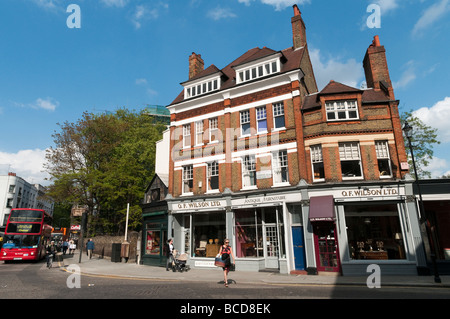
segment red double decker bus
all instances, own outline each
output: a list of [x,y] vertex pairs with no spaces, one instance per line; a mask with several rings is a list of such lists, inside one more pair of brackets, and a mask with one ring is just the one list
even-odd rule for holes
[[51,216],[47,214],[44,210],[38,209],[17,208],[11,210],[6,227],[3,243],[0,253],[0,259],[6,262],[16,260],[39,260],[45,257],[45,247],[51,239],[52,225],[51,227],[52,220]]

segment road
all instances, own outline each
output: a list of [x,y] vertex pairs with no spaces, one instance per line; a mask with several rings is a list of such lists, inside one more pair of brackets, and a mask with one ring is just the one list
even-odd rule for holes
[[[268,309],[272,314],[278,311],[282,311],[286,305],[291,307],[305,304],[305,300],[318,299],[339,299],[343,300],[366,299],[376,304],[372,299],[397,300],[395,301],[418,299],[450,299],[450,289],[426,287],[383,287],[379,289],[369,289],[365,286],[300,285],[291,284],[287,285],[258,283],[252,284],[232,283],[228,289],[218,282],[193,282],[165,281],[154,279],[139,279],[102,276],[81,275],[78,281],[68,279],[72,274],[57,267],[47,269],[44,261],[36,263],[19,262],[8,264],[0,263],[0,299],[28,299],[32,300],[53,299],[75,300],[80,299],[100,300],[119,299],[146,299],[146,306],[157,305],[165,305],[168,299],[172,300],[170,311],[178,313],[185,311],[199,311],[203,308],[195,308],[208,304],[216,307],[216,311],[224,312],[226,304],[235,305],[234,310],[244,311],[250,305],[256,309],[255,303],[261,304],[260,311],[264,311],[264,306],[270,305]],[[114,306],[120,307],[120,302]],[[69,285],[76,286],[70,289]],[[75,284],[80,284],[78,289]]]

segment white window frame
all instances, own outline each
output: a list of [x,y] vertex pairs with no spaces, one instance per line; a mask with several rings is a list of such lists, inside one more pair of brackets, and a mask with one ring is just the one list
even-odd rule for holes
[[204,134],[203,125],[203,120],[201,120],[195,122],[195,138],[196,146],[203,145],[203,132]]
[[[218,142],[218,117],[213,118],[209,119],[209,142],[211,143]],[[212,137],[213,135],[215,139],[213,141]]]
[[[342,180],[348,180],[363,179],[364,177],[363,169],[362,164],[360,148],[359,142],[340,142],[339,145],[339,153],[341,165]],[[356,176],[344,176],[342,169],[342,162],[347,162],[353,161],[358,163],[361,175],[360,176],[354,175]]]
[[[285,119],[285,111],[284,102],[278,102],[272,104],[273,114],[273,126],[274,130],[280,130],[285,129],[285,124],[286,126]],[[276,123],[276,119],[282,117],[283,119],[284,125],[279,127],[277,127]]]
[[[182,173],[182,195],[192,195],[193,193],[193,165],[185,165],[187,166],[183,166]],[[186,187],[185,185],[189,183],[190,180],[192,182],[192,186],[190,188],[188,185],[189,190],[187,191],[186,192]]]
[[191,146],[191,124],[186,124],[182,126],[183,134],[183,148],[190,148]]
[[[240,121],[241,133],[241,137],[248,136],[252,135],[251,134],[250,117],[250,110],[248,109],[249,110],[244,110],[240,112]],[[248,133],[244,134],[243,124],[247,125],[248,123],[249,130],[248,128]],[[245,114],[247,115],[244,115]]]
[[204,94],[211,92],[216,91],[220,89],[221,83],[220,77],[216,76],[217,77],[207,79],[200,82],[191,83],[191,84],[185,86],[184,91],[184,93],[185,99],[198,96]]
[[390,154],[389,149],[389,145],[387,140],[378,140],[380,141],[375,141],[375,146],[377,158],[377,166],[379,160],[387,160],[389,170],[388,174],[384,175],[383,176],[381,171],[380,173],[380,179],[387,178],[391,178],[392,176],[392,168]]
[[[267,112],[266,106],[256,107],[256,114],[257,128],[257,132],[258,134],[263,133],[268,133]],[[261,123],[265,123],[265,128],[261,128],[260,125]]]
[[238,84],[246,82],[260,78],[266,76],[280,72],[280,60],[278,56],[276,58],[268,60],[253,64],[252,65],[240,68],[236,68],[236,83]]
[[[327,121],[333,122],[334,121],[339,121],[358,120],[359,118],[358,105],[357,100],[340,100],[334,101],[325,102],[325,106]],[[334,118],[330,118],[330,114],[334,114]],[[353,111],[355,114],[355,116],[352,116]]]
[[324,166],[323,160],[323,156],[322,147],[319,143],[318,145],[314,145],[310,146],[310,154],[311,158],[312,172],[313,182],[321,182],[325,181],[325,177],[320,178],[316,178],[314,172],[315,174],[315,165],[320,165]]
[[[212,192],[219,192],[219,165],[218,161],[215,161],[207,163],[207,192],[211,193]],[[213,177],[217,177],[217,188],[211,188],[210,185],[210,179]]]
[[[279,150],[281,151],[273,152],[272,155],[272,159],[273,181],[273,185],[276,186],[286,186],[290,185],[289,180],[288,156],[288,154],[287,150]],[[282,179],[282,173],[284,169],[285,170],[286,178],[285,182]]]
[[245,189],[256,189],[257,187],[256,174],[256,159],[255,155],[246,155],[242,157],[242,188]]

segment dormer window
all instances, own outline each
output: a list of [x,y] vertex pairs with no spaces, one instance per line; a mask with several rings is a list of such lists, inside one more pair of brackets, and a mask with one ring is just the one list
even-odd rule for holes
[[250,65],[246,64],[246,66],[240,67],[236,67],[236,78],[237,84],[245,82],[259,78],[279,72],[280,68],[280,61],[279,57],[274,58],[276,59],[267,60],[257,63],[253,63]]
[[343,100],[341,101],[331,101],[325,103],[326,112],[328,121],[335,121],[354,120],[359,118],[358,113],[357,100]]
[[185,97],[186,99],[208,93],[219,89],[220,87],[220,77],[216,77],[211,79],[211,78],[198,82],[187,85],[185,85]]

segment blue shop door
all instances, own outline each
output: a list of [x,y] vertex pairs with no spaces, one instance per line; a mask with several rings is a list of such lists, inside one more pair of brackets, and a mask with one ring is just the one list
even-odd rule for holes
[[306,265],[305,264],[305,253],[304,244],[303,227],[301,226],[293,226],[292,229],[293,240],[294,260],[295,269],[298,270],[305,270]]

